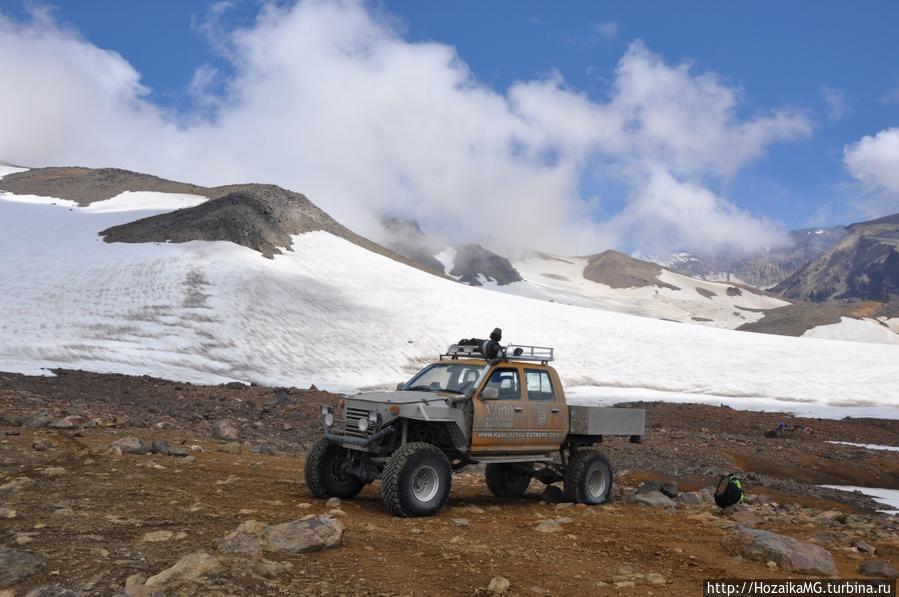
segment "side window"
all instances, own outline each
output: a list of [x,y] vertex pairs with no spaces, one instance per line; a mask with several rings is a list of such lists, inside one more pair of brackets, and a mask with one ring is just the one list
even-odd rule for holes
[[525,373],[529,400],[546,401],[552,401],[555,399],[552,385],[548,372],[539,370],[527,369]]
[[485,387],[494,387],[499,390],[499,400],[516,400],[520,399],[520,385],[518,373],[516,369],[506,368],[496,368],[493,372]]

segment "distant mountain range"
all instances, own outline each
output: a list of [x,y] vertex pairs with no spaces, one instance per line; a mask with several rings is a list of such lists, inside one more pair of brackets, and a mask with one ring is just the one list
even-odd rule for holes
[[774,287],[774,291],[790,299],[817,302],[840,300],[867,300],[893,304],[899,306],[899,214],[848,226],[844,237],[825,252]]
[[810,228],[794,230],[788,233],[789,244],[750,255],[739,255],[725,252],[713,253],[704,253],[684,251],[665,257],[642,257],[674,271],[701,279],[740,282],[759,288],[770,288],[778,284],[810,262],[822,255],[846,236],[848,230],[842,226],[826,228]]

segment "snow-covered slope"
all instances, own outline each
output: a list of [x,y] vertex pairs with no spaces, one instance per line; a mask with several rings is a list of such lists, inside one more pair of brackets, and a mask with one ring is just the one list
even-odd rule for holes
[[[896,382],[899,347],[753,334],[664,321],[510,295],[462,285],[410,267],[323,231],[294,236],[292,250],[268,260],[253,250],[227,242],[198,241],[176,244],[102,242],[97,231],[158,212],[143,207],[196,202],[196,196],[144,196],[131,211],[71,207],[49,199],[24,203],[0,193],[0,370],[36,371],[39,367],[64,367],[154,375],[203,382],[238,379],[270,384],[308,385],[346,390],[393,386],[458,338],[484,334],[498,325],[508,341],[556,346],[559,372],[570,386],[613,388],[646,388],[681,393],[784,401],[784,409],[792,403],[877,406],[899,418],[899,386]],[[119,210],[128,207],[127,197],[115,197],[109,202]]]
[[838,323],[814,327],[803,334],[803,337],[862,342],[875,342],[899,346],[899,335],[886,322],[870,318],[858,319],[847,317],[841,317]]
[[493,290],[571,305],[589,307],[662,319],[701,324],[713,327],[734,328],[762,317],[761,310],[783,306],[790,303],[775,297],[755,293],[728,283],[703,281],[662,269],[657,279],[662,284],[628,288],[616,288],[586,279],[583,272],[589,261],[582,257],[562,257],[546,255],[535,255],[512,262],[525,281],[502,286],[491,286]]

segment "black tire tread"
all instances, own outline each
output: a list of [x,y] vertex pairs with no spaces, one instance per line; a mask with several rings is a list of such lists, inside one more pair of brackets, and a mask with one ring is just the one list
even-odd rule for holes
[[328,448],[329,442],[324,438],[320,438],[313,446],[307,454],[304,466],[304,477],[305,483],[312,496],[316,498],[323,498],[330,497],[327,489],[320,475],[321,462]]
[[412,442],[404,445],[393,453],[387,462],[381,476],[381,492],[384,505],[387,511],[394,516],[407,517],[413,514],[404,509],[401,500],[400,476],[410,457],[421,451],[429,451],[446,461],[449,468],[449,463],[444,453],[434,445],[424,442]]
[[[567,501],[574,503],[585,503],[585,497],[581,492],[581,481],[583,478],[586,467],[597,458],[605,462],[611,472],[611,467],[602,452],[596,449],[586,449],[582,448],[572,455],[564,472],[564,493]],[[611,494],[612,486],[612,478],[610,475],[609,484],[609,494]]]

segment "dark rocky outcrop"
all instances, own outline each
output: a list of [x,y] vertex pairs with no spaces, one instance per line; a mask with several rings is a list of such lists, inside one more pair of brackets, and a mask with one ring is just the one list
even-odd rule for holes
[[495,281],[498,285],[504,285],[523,280],[518,271],[514,268],[509,260],[477,244],[469,244],[455,247],[456,252],[452,270],[448,273],[463,282],[475,286],[481,286],[480,275],[484,276],[487,280]]
[[773,290],[790,299],[817,302],[840,300],[865,300],[899,304],[899,214],[875,220],[854,224],[847,228],[848,234],[839,243],[776,286]]

